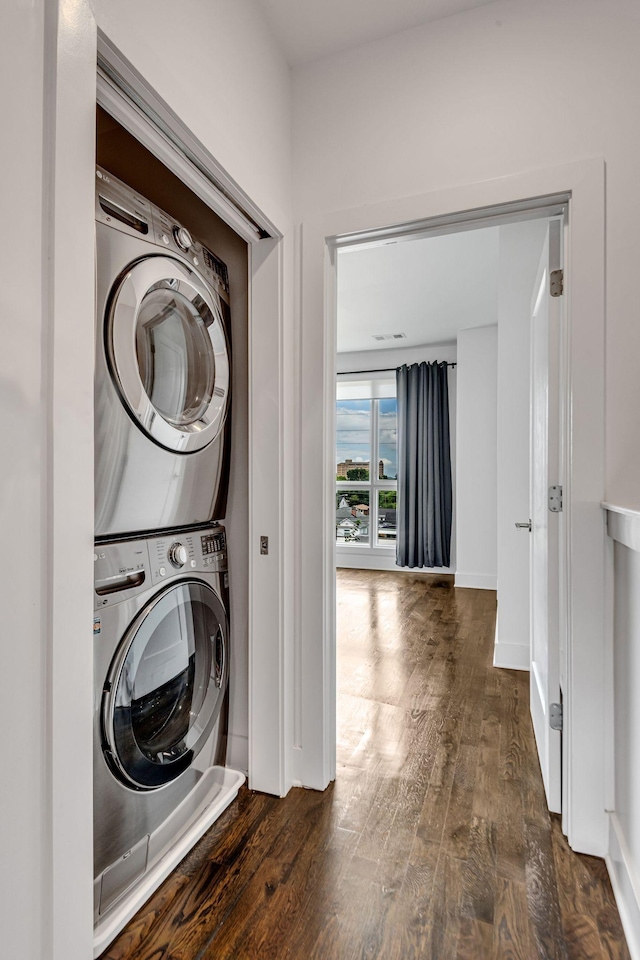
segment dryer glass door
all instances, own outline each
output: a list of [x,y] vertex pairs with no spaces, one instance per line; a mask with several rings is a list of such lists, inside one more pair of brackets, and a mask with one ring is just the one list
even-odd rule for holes
[[108,761],[124,782],[140,789],[153,789],[172,781],[186,769],[205,744],[220,713],[227,682],[227,623],[223,606],[217,594],[202,581],[184,581],[160,593],[141,612],[127,632],[113,661],[103,699],[102,720]]
[[118,281],[111,296],[106,326],[106,352],[119,392],[135,422],[154,440],[170,450],[186,453],[201,449],[218,436],[225,422],[228,403],[230,372],[227,342],[219,296],[186,264],[170,257],[155,256],[143,259],[132,265]]
[[202,419],[211,403],[215,382],[215,359],[207,328],[215,321],[205,303],[190,300],[166,283],[152,286],[141,302],[136,329],[136,351],[140,376],[146,393],[155,408],[167,422],[179,428],[187,427]]

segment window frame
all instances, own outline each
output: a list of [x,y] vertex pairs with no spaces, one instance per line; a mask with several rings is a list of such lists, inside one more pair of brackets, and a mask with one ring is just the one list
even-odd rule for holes
[[[336,550],[341,554],[366,551],[373,556],[379,552],[383,555],[395,554],[396,546],[395,540],[388,543],[380,543],[379,538],[379,492],[397,491],[397,479],[379,479],[378,474],[378,466],[380,458],[379,411],[381,401],[392,397],[365,397],[371,405],[370,428],[370,452],[369,481],[335,481],[336,495],[342,490],[347,491],[366,490],[369,494],[369,541],[360,543],[339,541],[336,534]],[[397,400],[394,390],[393,399]],[[340,402],[336,396],[336,404]],[[337,447],[335,453],[337,459]]]

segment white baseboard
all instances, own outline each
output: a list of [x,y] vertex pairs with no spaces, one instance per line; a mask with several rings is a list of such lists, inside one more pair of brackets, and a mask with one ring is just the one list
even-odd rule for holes
[[248,777],[248,737],[229,734],[227,738],[227,750],[226,765],[243,773]]
[[455,587],[491,590],[497,590],[497,575],[492,575],[465,573],[455,573]]
[[494,650],[493,666],[499,668],[529,671],[530,667],[530,652],[528,646],[517,644],[503,643],[496,639]]
[[640,960],[640,883],[636,877],[629,852],[618,817],[612,812],[609,816],[609,853],[605,858],[628,947],[632,960]]

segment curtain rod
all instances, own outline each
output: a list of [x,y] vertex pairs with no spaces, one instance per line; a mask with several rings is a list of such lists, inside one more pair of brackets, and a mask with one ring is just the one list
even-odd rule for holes
[[[358,370],[354,371],[339,371],[337,374],[338,376],[343,375],[350,375],[362,373],[370,373],[395,372],[398,368],[383,368],[379,369]],[[456,367],[458,363],[454,362],[446,362],[447,367]]]

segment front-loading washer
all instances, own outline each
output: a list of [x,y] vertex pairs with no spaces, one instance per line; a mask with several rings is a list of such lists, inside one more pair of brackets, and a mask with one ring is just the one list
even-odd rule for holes
[[174,219],[102,168],[96,170],[96,258],[97,274],[95,390],[95,536],[104,539],[208,523],[224,518],[228,488],[230,414],[230,316],[227,266]]
[[144,539],[98,544],[95,549],[94,682],[94,907],[96,955],[100,953],[161,881],[236,795],[245,776],[225,768],[229,638],[226,544],[224,528],[218,526]]

